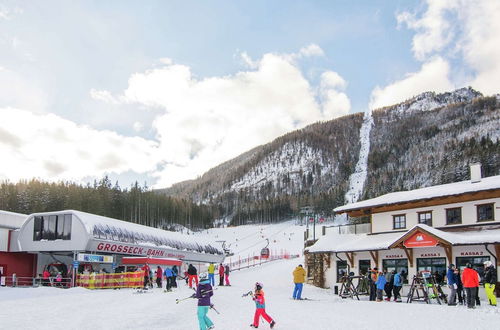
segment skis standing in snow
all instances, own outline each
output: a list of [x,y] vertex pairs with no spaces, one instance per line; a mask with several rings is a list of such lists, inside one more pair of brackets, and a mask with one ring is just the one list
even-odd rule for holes
[[213,295],[213,289],[209,282],[207,273],[200,273],[200,282],[194,295],[194,297],[198,299],[198,311],[197,313],[199,322],[200,330],[214,329],[214,324],[207,315],[208,311],[211,307],[210,297]]
[[261,315],[270,325],[270,328],[273,328],[275,325],[275,321],[266,313],[265,308],[265,301],[263,288],[263,284],[257,282],[255,285],[255,290],[253,294],[250,291],[247,295],[251,295],[256,305],[256,310],[254,316],[254,321],[250,326],[254,328],[258,328]]

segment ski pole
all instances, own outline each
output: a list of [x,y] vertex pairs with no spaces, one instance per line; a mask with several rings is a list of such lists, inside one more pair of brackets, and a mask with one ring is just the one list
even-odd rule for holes
[[177,304],[182,301],[193,298],[195,298],[193,295],[185,298],[180,299],[176,299],[176,304]]
[[253,295],[251,290],[250,292],[249,290],[249,292],[243,294],[242,297],[247,297],[245,296]]
[[212,309],[218,314],[220,314],[217,310],[217,308],[216,310],[213,304],[211,304],[210,307]]

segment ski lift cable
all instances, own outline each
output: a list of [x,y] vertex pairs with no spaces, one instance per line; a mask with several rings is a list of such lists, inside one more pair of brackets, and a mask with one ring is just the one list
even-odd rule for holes
[[286,229],[290,228],[291,227],[295,225],[293,224],[292,224],[288,226],[283,228],[276,232],[270,235],[268,235],[266,239],[261,240],[254,244],[248,247],[237,252],[238,253],[244,252],[245,251],[260,244],[264,242],[267,242],[265,241],[269,239],[268,238],[276,236],[277,235]]

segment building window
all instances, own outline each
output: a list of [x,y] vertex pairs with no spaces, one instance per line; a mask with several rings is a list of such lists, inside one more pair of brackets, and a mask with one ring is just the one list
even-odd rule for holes
[[34,227],[33,240],[36,241],[46,240],[50,240],[50,241],[59,239],[62,240],[71,240],[71,235],[72,217],[70,213],[65,215],[36,216],[35,215],[34,223]]
[[417,272],[424,271],[429,271],[434,276],[437,283],[440,284],[445,280],[447,267],[446,264],[446,258],[417,258]]
[[406,216],[404,215],[394,215],[393,218],[393,229],[405,229],[406,227]]
[[369,260],[359,260],[359,275],[366,275],[371,267],[371,261]]
[[456,257],[456,266],[461,270],[459,271],[463,271],[466,266],[467,263],[470,263],[472,266],[478,273],[481,278],[481,282],[483,281],[484,273],[484,265],[483,263],[490,260],[490,257],[486,256],[487,257],[477,257],[472,256],[468,257]]
[[493,221],[494,219],[494,203],[489,203],[491,204],[487,204],[477,205],[477,220],[478,222],[485,221]]
[[345,275],[347,275],[347,261],[343,260],[345,261],[338,261],[336,262],[337,268],[337,283],[341,282],[342,277]]
[[462,223],[461,214],[461,208],[452,208],[450,209],[446,209],[446,224],[449,225],[456,224],[460,224]]
[[402,279],[403,283],[408,283],[407,279],[408,275],[408,259],[383,259],[382,261],[382,265],[383,269],[384,269],[391,273],[394,271],[400,274]]
[[426,211],[428,212],[419,212],[418,215],[418,223],[421,224],[425,224],[429,226],[432,226],[432,212],[430,211]]

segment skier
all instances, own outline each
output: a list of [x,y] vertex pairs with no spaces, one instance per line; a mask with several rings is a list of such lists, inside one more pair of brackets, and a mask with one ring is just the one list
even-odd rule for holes
[[475,299],[477,292],[476,293],[478,285],[479,287],[478,273],[473,269],[471,264],[467,263],[465,268],[462,274],[462,282],[466,292],[467,308],[475,308]]
[[215,284],[215,277],[214,279],[215,265],[213,263],[210,263],[209,267],[208,265],[208,277],[211,285],[214,286]]
[[496,268],[490,260],[484,262],[485,271],[484,280],[485,291],[490,305],[495,306],[496,306],[495,287],[497,280],[497,273]]
[[173,287],[177,288],[177,284],[176,280],[178,275],[178,269],[176,265],[175,264],[172,268],[173,277],[172,286]]
[[450,293],[448,297],[448,305],[451,306],[455,306],[456,304],[455,299],[456,301],[456,294],[458,287],[456,280],[457,279],[454,273],[455,273],[455,268],[454,264],[450,264],[448,268],[447,275],[446,274],[447,282],[448,286],[450,290]]
[[219,277],[220,281],[219,282],[219,286],[224,286],[224,272],[225,270],[223,265],[222,262],[219,266]]
[[384,289],[384,290],[386,294],[386,301],[390,301],[392,296],[392,293],[394,285],[394,280],[391,272],[384,270],[384,275],[386,278],[386,283]]
[[188,271],[187,270],[189,281],[189,287],[192,288],[192,283],[194,279],[195,282],[197,287],[198,285],[198,280],[197,269],[191,264],[189,264]]
[[164,274],[166,282],[166,291],[170,292],[171,291],[172,283],[172,279],[173,273],[171,269],[167,267],[165,267]]
[[163,272],[160,266],[157,266],[156,275],[156,279],[157,287],[160,288],[162,287],[162,278]]
[[394,284],[393,291],[394,297],[394,301],[398,302],[402,302],[401,301],[400,291],[402,287],[402,280],[401,275],[394,270],[392,273],[393,273],[393,278]]
[[225,285],[227,286],[231,286],[229,280],[229,278],[230,268],[228,264],[226,264],[224,270],[225,268]]
[[381,302],[383,297],[383,293],[385,286],[386,282],[387,284],[386,278],[383,273],[384,272],[379,272],[378,278],[377,279],[376,284],[377,294],[376,292],[377,297],[376,301],[379,302]]
[[258,328],[261,315],[270,325],[270,328],[273,328],[276,324],[274,320],[266,313],[265,308],[265,301],[263,287],[262,283],[257,282],[255,285],[255,290],[252,297],[255,302],[256,306],[256,310],[254,316],[254,322],[250,326],[254,328]]
[[293,293],[293,299],[302,300],[301,296],[303,285],[305,281],[305,277],[306,273],[304,269],[300,263],[295,269],[293,272],[293,276],[295,287]]
[[454,278],[457,285],[457,293],[459,304],[463,305],[464,303],[464,292],[463,294],[464,288],[461,279],[460,269],[459,268],[455,268],[454,274]]
[[141,269],[144,273],[144,289],[148,289],[147,288],[149,281],[149,277],[150,269],[148,264],[146,263]]
[[207,315],[208,311],[211,306],[210,297],[213,296],[213,288],[210,284],[207,273],[200,273],[200,283],[198,286],[195,294],[193,294],[193,298],[198,298],[198,310],[197,312],[200,330],[214,329],[214,324]]
[[376,299],[376,292],[377,290],[376,285],[378,273],[378,268],[376,267],[369,271],[368,276],[369,274],[370,292],[370,296],[369,300],[371,301],[375,301]]

